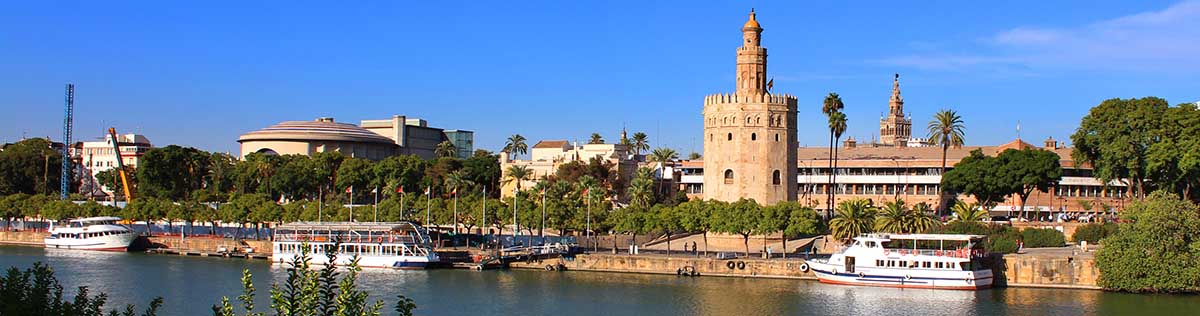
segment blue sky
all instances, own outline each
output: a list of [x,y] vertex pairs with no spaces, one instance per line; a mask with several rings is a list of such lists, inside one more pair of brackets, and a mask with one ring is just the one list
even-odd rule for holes
[[439,128],[475,130],[477,147],[497,150],[508,135],[519,133],[534,141],[544,139],[584,140],[595,131],[614,141],[622,127],[650,134],[652,146],[670,146],[683,153],[700,150],[702,96],[733,90],[734,50],[740,43],[740,28],[751,6],[757,9],[770,57],[768,73],[775,78],[775,91],[798,96],[800,145],[819,146],[828,142],[819,103],[827,92],[837,91],[846,101],[850,136],[868,141],[878,133],[878,117],[886,111],[892,73],[900,73],[903,95],[919,135],[936,109],[953,108],[965,116],[969,144],[996,144],[1012,140],[1019,120],[1024,139],[1036,142],[1048,136],[1066,140],[1089,108],[1110,97],[1162,96],[1173,104],[1200,100],[1200,1],[1006,1],[1001,7],[961,1],[872,2],[739,1],[488,1],[357,2],[332,6],[327,2],[113,2],[5,1],[0,8],[0,143],[38,135],[60,139],[63,84],[77,84],[76,139],[97,138],[107,126],[146,134],[157,145],[177,144],[209,150],[237,152],[237,135],[281,121],[331,116],[346,123],[400,114],[424,118]]

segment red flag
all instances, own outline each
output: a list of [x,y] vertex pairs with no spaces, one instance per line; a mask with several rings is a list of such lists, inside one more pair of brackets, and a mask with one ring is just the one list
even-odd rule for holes
[[352,189],[353,187],[351,186],[346,188],[345,193],[352,193],[353,190]]
[[590,190],[590,188],[586,188],[584,189],[582,194],[584,195],[588,195]]
[[405,193],[404,188],[403,186],[399,186],[396,190],[397,193],[401,194]]
[[431,192],[431,185],[429,188],[428,186],[424,193],[425,195],[429,195]]
[[456,188],[452,190],[451,195],[455,195],[456,197],[457,193],[457,188]]
[[546,188],[543,187],[540,192],[540,194],[545,195],[546,191]]

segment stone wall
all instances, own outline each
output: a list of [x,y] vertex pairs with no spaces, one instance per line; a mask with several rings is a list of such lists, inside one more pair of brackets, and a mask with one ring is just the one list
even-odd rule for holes
[[188,237],[182,240],[177,236],[154,236],[149,238],[151,244],[150,246],[154,248],[165,248],[179,250],[185,250],[205,252],[215,252],[218,248],[223,247],[227,249],[244,249],[244,247],[252,247],[255,253],[269,254],[272,252],[271,241],[263,240],[248,240],[236,241],[226,238]]
[[1002,256],[1003,267],[997,267],[997,275],[1004,278],[997,278],[998,286],[1023,287],[1051,287],[1074,288],[1099,289],[1098,280],[1100,274],[1093,257],[1089,256],[1052,256],[1012,254]]
[[25,244],[41,246],[44,245],[43,239],[48,235],[48,233],[39,231],[0,231],[0,243],[21,244]]

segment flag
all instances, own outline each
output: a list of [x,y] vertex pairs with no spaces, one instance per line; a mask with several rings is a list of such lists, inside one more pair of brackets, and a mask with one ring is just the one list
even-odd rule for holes
[[352,193],[353,191],[353,187],[351,186],[346,188],[345,193]]
[[543,187],[540,192],[540,194],[545,195],[546,191],[546,188]]
[[773,89],[773,77],[772,80],[771,78],[767,84],[767,87],[768,91],[772,89]]
[[590,190],[590,188],[585,188],[585,191],[584,189],[582,195],[586,195],[585,196],[589,194]]
[[378,187],[377,187],[371,191],[371,193],[376,194],[378,193]]
[[403,186],[399,186],[396,190],[396,193],[403,194],[405,193],[404,188]]
[[431,186],[429,186],[424,192],[425,195],[430,195],[431,191]]
[[452,190],[451,195],[455,195],[456,197],[457,193],[457,186],[456,188]]

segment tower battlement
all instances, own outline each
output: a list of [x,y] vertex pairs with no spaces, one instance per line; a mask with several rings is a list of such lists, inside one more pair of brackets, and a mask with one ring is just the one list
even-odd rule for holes
[[718,94],[713,94],[705,96],[704,103],[705,106],[711,105],[730,104],[768,104],[785,105],[791,107],[797,106],[797,98],[789,94],[770,94],[742,95],[735,93],[722,93]]

